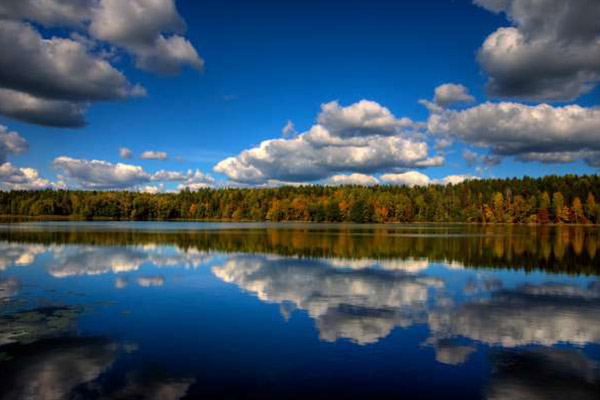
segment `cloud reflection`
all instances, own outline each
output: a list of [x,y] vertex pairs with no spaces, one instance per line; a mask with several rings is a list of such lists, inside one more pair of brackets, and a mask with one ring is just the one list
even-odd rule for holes
[[598,364],[576,350],[548,348],[541,348],[533,350],[518,351],[512,350],[503,350],[493,355],[494,372],[487,390],[487,400],[538,399],[575,399],[588,400],[597,399],[600,392],[600,377]]
[[584,345],[590,343],[600,343],[600,289],[593,287],[588,288],[571,285],[544,284],[542,285],[526,285],[510,290],[501,290],[492,293],[491,297],[464,303],[451,308],[434,309],[429,313],[428,324],[434,336],[443,338],[460,336],[491,345],[498,345],[504,347],[514,347],[533,344],[547,346],[551,346],[561,343]]
[[47,251],[48,247],[41,245],[24,244],[4,242],[0,242],[0,271],[12,266],[27,266],[33,263],[38,255]]
[[[508,348],[528,345],[553,346],[562,343],[580,346],[600,342],[600,284],[555,283],[531,284],[525,276],[523,283],[514,287],[490,273],[471,274],[455,262],[439,264],[448,267],[440,277],[432,277],[429,260],[417,258],[377,260],[371,258],[349,259],[342,258],[314,259],[258,254],[230,253],[225,255],[174,246],[151,245],[125,246],[62,245],[49,246],[0,243],[0,266],[21,265],[35,262],[36,256],[45,252],[49,254],[44,265],[52,276],[59,278],[110,273],[123,274],[115,277],[114,287],[121,290],[131,283],[142,287],[161,286],[166,280],[159,274],[145,274],[142,265],[196,268],[224,258],[222,262],[211,268],[215,276],[257,296],[262,301],[280,304],[284,318],[289,319],[294,309],[304,310],[314,319],[321,339],[327,341],[347,339],[360,344],[374,343],[389,335],[394,328],[423,324],[430,329],[429,344],[435,347],[439,362],[455,365],[465,361],[475,348],[467,341]],[[0,298],[10,298],[18,293],[21,284],[13,278],[0,280]],[[458,276],[466,277],[466,284],[451,285]],[[139,271],[136,277],[121,273]]]
[[112,364],[116,357],[116,346],[112,343],[103,340],[74,338],[61,340],[40,342],[29,346],[27,353],[17,355],[0,378],[1,385],[0,393],[2,398],[22,399],[58,400],[69,397],[73,390],[80,385],[93,381]]
[[[416,320],[423,319],[431,287],[441,288],[444,284],[440,279],[410,274],[400,269],[393,270],[358,268],[341,269],[339,261],[335,261],[333,265],[327,260],[306,260],[256,255],[237,255],[229,257],[225,263],[212,269],[216,276],[227,282],[233,283],[247,291],[255,293],[261,300],[279,303],[289,302],[299,309],[306,310],[310,316],[316,320],[322,340],[334,341],[340,338],[347,338],[361,344],[372,343],[388,335],[394,327],[410,325]],[[405,263],[405,269],[412,272],[415,268],[410,263]]]

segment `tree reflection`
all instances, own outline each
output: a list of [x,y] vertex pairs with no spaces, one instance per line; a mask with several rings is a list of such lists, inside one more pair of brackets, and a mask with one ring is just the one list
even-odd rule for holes
[[41,247],[28,247],[29,255],[21,252],[23,244],[61,245],[66,244],[89,245],[174,245],[181,249],[200,252],[249,253],[260,253],[317,258],[386,259],[422,259],[435,262],[457,263],[474,268],[504,268],[593,275],[600,274],[600,263],[597,257],[600,235],[597,228],[581,226],[536,227],[516,226],[368,226],[359,227],[315,225],[306,224],[260,229],[235,229],[192,231],[169,230],[165,231],[88,229],[56,230],[7,228],[0,230],[0,239],[3,243],[3,250],[0,254],[0,269],[9,264],[29,264]]

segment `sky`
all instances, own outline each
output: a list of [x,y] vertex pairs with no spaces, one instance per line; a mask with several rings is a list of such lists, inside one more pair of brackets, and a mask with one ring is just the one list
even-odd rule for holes
[[420,185],[456,183],[466,179],[597,173],[600,166],[600,3],[596,0],[475,0],[353,1],[313,0],[261,1],[224,0],[217,2],[181,0],[3,0],[0,9],[0,190],[59,188],[94,190],[122,189],[153,192],[210,187],[257,187],[293,184],[365,184]]

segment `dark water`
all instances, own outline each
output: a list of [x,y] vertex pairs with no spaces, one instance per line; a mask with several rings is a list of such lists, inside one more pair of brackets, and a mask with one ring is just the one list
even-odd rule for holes
[[372,226],[150,223],[33,223],[0,226],[0,399],[208,398],[278,398],[331,398],[600,399],[600,235],[598,228],[570,227]]

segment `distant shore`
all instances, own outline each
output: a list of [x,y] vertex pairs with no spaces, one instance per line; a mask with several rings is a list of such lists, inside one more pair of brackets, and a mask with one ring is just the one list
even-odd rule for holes
[[194,222],[217,223],[253,223],[294,224],[343,225],[354,225],[358,224],[363,225],[461,225],[484,226],[524,226],[541,227],[546,226],[550,227],[563,226],[600,227],[600,224],[590,223],[556,223],[552,222],[543,224],[541,223],[518,223],[490,222],[486,223],[478,222],[435,221],[392,222],[363,222],[359,223],[350,221],[331,222],[323,221],[320,222],[307,220],[280,221],[260,220],[207,219],[185,219],[181,218],[173,219],[146,219],[142,220],[124,219],[119,219],[107,217],[101,217],[83,218],[75,216],[58,216],[54,215],[40,216],[24,216],[0,215],[0,223],[39,222],[127,222]]
[[600,224],[600,182],[600,175],[566,175],[529,178],[467,180],[459,184],[416,186],[380,185],[368,186],[349,185],[343,186],[308,185],[304,186],[285,186],[270,188],[203,188],[193,191],[185,189],[178,192],[152,193],[125,191],[53,190],[0,192],[0,214],[10,219],[77,220],[245,222],[387,223],[452,223],[537,225],[562,224]]

